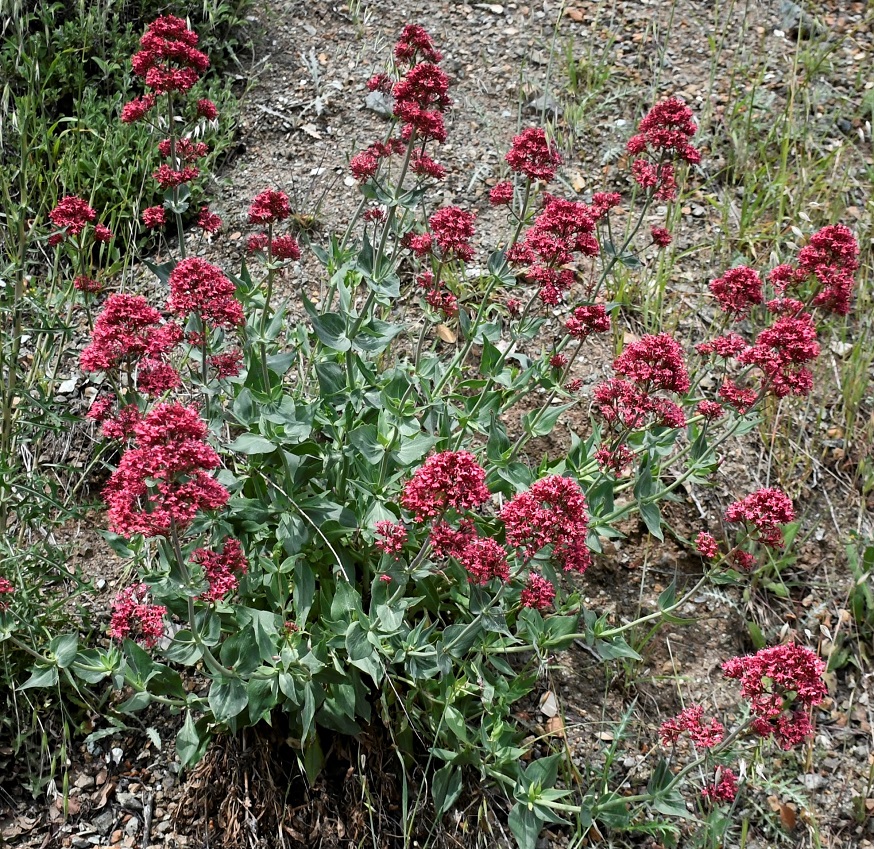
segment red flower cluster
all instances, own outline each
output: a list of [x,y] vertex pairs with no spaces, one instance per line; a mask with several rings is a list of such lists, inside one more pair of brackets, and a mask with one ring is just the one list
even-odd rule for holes
[[675,744],[682,733],[688,732],[693,743],[696,748],[711,748],[720,742],[724,735],[724,726],[716,719],[712,717],[707,725],[703,723],[704,708],[700,705],[692,705],[673,718],[666,721],[662,724],[659,732],[662,744],[666,746]]
[[65,235],[77,236],[84,230],[87,225],[96,221],[96,212],[82,199],[76,196],[65,196],[49,214],[49,218],[56,227],[65,231]]
[[513,138],[512,145],[505,158],[512,171],[523,175],[531,180],[552,181],[557,168],[562,162],[560,154],[547,140],[545,132],[542,128],[528,128]]
[[701,415],[706,421],[716,421],[724,415],[724,408],[718,402],[707,400],[701,400],[696,406],[695,410],[697,415]]
[[725,401],[741,415],[745,414],[755,403],[758,397],[758,393],[752,389],[744,389],[738,386],[734,381],[726,380],[721,387],[718,394]]
[[738,334],[732,333],[726,335],[717,337],[710,341],[696,345],[696,350],[699,354],[704,355],[714,354],[725,359],[735,357],[747,348],[745,340]]
[[393,556],[396,559],[398,559],[408,538],[408,534],[406,529],[402,523],[393,523],[387,520],[383,520],[376,523],[376,529],[377,539],[375,544],[378,549]]
[[137,97],[125,104],[122,108],[120,119],[123,123],[134,123],[142,119],[154,106],[156,102],[156,97],[152,94],[148,94],[142,97]]
[[152,176],[158,183],[161,188],[165,190],[174,188],[191,181],[195,179],[199,176],[199,169],[194,166],[185,166],[180,169],[175,169],[166,164],[162,164],[153,172]]
[[200,211],[197,221],[197,225],[205,232],[209,234],[216,234],[221,228],[223,223],[221,217],[211,212],[208,206],[203,206]]
[[828,693],[822,678],[826,666],[810,649],[793,643],[761,649],[755,655],[733,658],[725,662],[722,667],[726,677],[740,680],[742,696],[750,700],[752,712],[758,716],[752,727],[762,736],[772,735],[782,748],[788,750],[811,734],[810,720],[803,709],[796,709],[796,702],[806,708],[819,704]]
[[507,543],[522,550],[526,558],[531,558],[546,546],[552,546],[552,557],[566,571],[584,572],[591,563],[591,555],[586,545],[588,517],[585,495],[577,482],[558,475],[552,475],[535,482],[528,491],[518,494],[502,508],[500,516],[505,525]]
[[761,371],[769,392],[777,397],[784,397],[790,394],[802,396],[809,394],[813,385],[813,374],[804,364],[817,358],[820,353],[815,324],[810,314],[803,312],[795,316],[785,315],[780,317],[769,327],[759,333],[753,345],[740,354],[738,358],[741,363],[758,367]]
[[124,362],[131,363],[146,356],[159,359],[177,345],[181,338],[181,329],[173,323],[161,324],[161,314],[150,305],[142,295],[113,294],[107,300],[102,311],[96,320],[90,344],[81,352],[80,363],[84,371],[94,372],[114,369]]
[[135,640],[143,642],[148,647],[154,646],[163,635],[164,627],[163,618],[167,613],[166,607],[147,603],[148,588],[143,582],[128,587],[118,593],[114,602],[109,631],[109,635],[114,639],[121,640],[132,636]]
[[550,610],[553,606],[556,592],[552,583],[541,575],[533,572],[529,574],[527,582],[520,595],[520,603],[522,607],[527,607],[542,611]]
[[671,97],[654,105],[638,125],[638,133],[629,140],[626,147],[629,154],[634,155],[649,153],[658,158],[667,153],[673,158],[681,159],[693,164],[700,162],[700,152],[691,145],[690,141],[697,131],[692,112],[687,105],[675,97]]
[[738,317],[746,315],[751,306],[763,303],[762,281],[758,273],[752,268],[742,265],[729,269],[719,278],[711,282],[709,287],[711,292],[718,300],[723,311],[730,313]]
[[205,442],[207,427],[195,409],[176,404],[157,404],[145,418],[134,426],[135,447],[125,452],[104,490],[111,529],[125,537],[140,533],[146,536],[166,535],[174,526],[179,531],[184,530],[200,510],[214,510],[224,505],[229,497],[229,492],[207,473],[220,466],[218,454]]
[[413,63],[419,58],[432,63],[439,63],[442,57],[439,51],[435,49],[433,42],[429,34],[422,26],[414,24],[408,24],[404,28],[394,48],[394,55],[397,60]]
[[730,522],[742,522],[752,526],[759,534],[758,539],[766,546],[777,549],[783,549],[783,525],[795,520],[795,512],[790,498],[778,488],[763,488],[730,505],[725,512],[725,519]]
[[450,507],[460,513],[485,503],[490,496],[485,484],[486,473],[470,452],[459,452],[447,451],[429,457],[406,484],[400,500],[402,505],[412,513],[416,522],[422,522],[429,518],[441,515]]
[[660,390],[682,394],[689,390],[690,382],[680,345],[667,333],[660,333],[656,335],[648,335],[628,345],[613,364],[614,371],[633,381],[642,389],[649,392]]
[[429,542],[431,546],[433,556],[438,559],[453,557],[458,558],[468,543],[476,537],[476,533],[472,520],[462,518],[457,529],[443,521],[438,521],[433,525],[429,534]]
[[660,247],[666,247],[670,245],[672,241],[671,233],[665,228],[661,227],[652,227],[650,231],[651,237],[654,244]]
[[192,312],[196,313],[205,326],[231,328],[241,325],[244,321],[242,305],[234,298],[235,286],[223,273],[219,268],[198,257],[189,257],[179,262],[170,274],[169,281],[170,297],[168,303],[169,310],[179,316],[186,316]]
[[635,457],[634,452],[627,446],[621,443],[612,448],[603,444],[595,453],[594,456],[600,468],[603,472],[610,472],[617,476],[621,475],[628,466],[634,461]]
[[716,773],[714,783],[705,786],[702,790],[702,796],[714,802],[732,802],[736,797],[738,790],[737,775],[729,768],[718,767]]
[[196,104],[196,116],[210,120],[215,120],[218,116],[218,112],[214,103],[210,99],[199,99]]
[[86,275],[77,275],[73,281],[73,285],[76,290],[89,294],[96,294],[102,291],[103,287],[99,281],[89,277]]
[[166,222],[166,209],[162,206],[155,206],[144,209],[142,213],[142,218],[144,225],[147,229],[158,229],[163,227]]
[[682,101],[672,97],[655,105],[639,124],[638,133],[629,140],[626,146],[628,153],[634,156],[648,155],[649,159],[639,158],[632,163],[632,176],[641,187],[648,191],[652,191],[657,199],[672,200],[676,195],[676,181],[673,161],[684,161],[694,164],[700,161],[700,152],[689,143],[697,130],[691,111]]
[[696,550],[704,557],[708,559],[715,559],[718,553],[718,545],[716,540],[710,533],[704,532],[700,532],[697,537],[695,542]]
[[565,322],[565,328],[572,337],[578,339],[584,339],[592,333],[604,333],[609,331],[611,327],[611,320],[603,305],[596,305],[576,307],[569,318]]
[[804,284],[813,280],[815,294],[811,305],[841,315],[847,315],[849,309],[855,274],[859,267],[859,246],[851,231],[845,225],[832,225],[823,228],[813,235],[808,243],[798,254],[797,268],[787,264],[779,266],[772,271],[769,278],[779,292],[800,292],[804,290]]
[[221,379],[238,376],[241,370],[243,358],[243,352],[239,349],[233,349],[223,353],[210,356],[207,361],[214,370],[217,378]]
[[[175,157],[180,160],[185,161],[196,161],[196,159],[204,157],[208,152],[208,147],[205,142],[193,141],[189,138],[182,138],[175,141]],[[163,158],[170,158],[174,151],[174,143],[169,137],[158,143],[159,152]]]
[[473,256],[473,249],[469,242],[474,232],[474,215],[454,206],[448,206],[439,209],[432,214],[429,220],[429,225],[433,239],[437,242],[444,260],[454,258],[468,262]]
[[9,601],[15,592],[15,586],[6,577],[0,577],[0,611],[4,610],[8,608]]
[[176,91],[184,92],[190,90],[200,76],[209,66],[209,58],[196,48],[198,36],[186,26],[185,21],[172,15],[166,15],[158,18],[150,25],[140,40],[140,50],[133,56],[131,61],[134,73],[143,79],[147,87],[152,89],[155,94],[164,94]]
[[248,219],[250,224],[272,224],[287,219],[291,213],[291,209],[289,199],[286,193],[276,190],[264,190],[253,199],[248,212]]
[[108,418],[102,423],[101,433],[105,438],[124,441],[133,435],[135,426],[141,421],[142,417],[139,409],[136,404],[129,404],[122,408],[114,418]]
[[509,581],[509,568],[506,551],[494,539],[475,537],[470,539],[461,551],[455,555],[463,567],[467,570],[470,582],[485,586],[491,579],[496,578],[503,582]]
[[158,359],[144,358],[139,362],[137,377],[137,389],[149,396],[158,396],[177,388],[181,387],[181,379],[179,373],[170,364]]
[[[663,391],[681,394],[689,390],[690,380],[684,363],[682,350],[677,342],[667,333],[646,336],[628,345],[620,356],[613,363],[614,370],[624,377],[616,377],[595,387],[593,395],[597,410],[601,417],[617,431],[620,439],[626,437],[624,431],[641,429],[650,424],[674,429],[685,427],[686,421],[683,409],[671,400],[656,396],[656,392]],[[621,452],[617,446],[600,453],[599,461],[603,469],[619,471],[632,459],[629,452]]]
[[276,259],[297,261],[296,260],[300,259],[301,253],[299,245],[293,236],[286,234],[275,237],[270,243],[270,249],[272,257]]
[[496,184],[490,191],[489,196],[489,200],[491,204],[496,206],[501,205],[508,205],[512,203],[514,192],[514,188],[512,183],[508,181],[504,181]]
[[243,554],[241,543],[236,538],[227,538],[223,544],[222,551],[218,552],[203,548],[196,549],[192,554],[192,561],[200,566],[209,585],[208,589],[199,598],[210,603],[217,601],[236,590],[239,584],[239,575],[247,572],[248,562]]
[[394,86],[392,90],[394,98],[394,115],[403,122],[401,137],[407,142],[414,134],[419,141],[434,140],[441,144],[446,138],[446,133],[443,114],[452,103],[448,95],[449,80],[445,73],[435,64],[428,62],[421,62],[410,69]]
[[513,246],[507,253],[508,260],[515,265],[528,265],[526,276],[540,286],[539,295],[544,304],[555,306],[564,292],[574,284],[574,273],[569,267],[576,259],[575,254],[594,256],[600,251],[594,234],[597,211],[583,203],[562,199],[546,194],[544,208],[527,232],[523,241]]
[[444,167],[422,150],[418,148],[413,151],[410,162],[410,170],[415,174],[421,176],[428,176],[434,179],[439,180],[444,179],[446,172]]
[[393,138],[385,142],[375,142],[364,150],[353,156],[350,162],[350,169],[352,174],[358,182],[365,182],[376,174],[381,160],[395,154],[404,153],[404,143],[399,138]]

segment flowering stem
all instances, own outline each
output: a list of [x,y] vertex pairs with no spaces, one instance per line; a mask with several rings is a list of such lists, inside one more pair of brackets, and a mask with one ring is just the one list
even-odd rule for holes
[[[205,645],[197,628],[193,598],[186,590],[187,612],[187,617],[195,642],[200,649],[205,664],[213,674],[234,678],[240,677],[238,673],[223,666],[214,656],[209,647]],[[182,550],[175,519],[171,516],[170,520],[171,542],[182,576],[187,588],[191,586],[191,579]]]
[[[540,408],[531,423],[530,428],[532,433],[542,417],[547,412],[558,393],[559,388],[569,373],[572,366],[581,349],[586,337],[580,339],[577,346],[571,355],[556,386],[554,387],[546,401]],[[523,432],[519,437],[510,452],[507,462],[512,462],[523,445],[531,438],[531,434]]]
[[[182,217],[178,210],[179,196],[179,189],[177,184],[172,187],[173,210],[176,222],[178,237],[180,258],[186,258],[186,249]],[[173,168],[176,169],[177,165],[176,150],[176,136],[175,119],[172,94],[168,94],[168,115],[170,138],[170,160]]]

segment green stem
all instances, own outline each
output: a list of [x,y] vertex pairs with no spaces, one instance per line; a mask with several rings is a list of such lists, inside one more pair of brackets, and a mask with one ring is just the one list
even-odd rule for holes
[[240,677],[236,671],[224,667],[214,656],[208,646],[204,643],[196,625],[194,598],[187,592],[191,585],[191,579],[182,550],[177,527],[174,519],[171,515],[171,542],[186,588],[187,616],[190,628],[196,644],[200,649],[205,664],[213,674],[234,678]]

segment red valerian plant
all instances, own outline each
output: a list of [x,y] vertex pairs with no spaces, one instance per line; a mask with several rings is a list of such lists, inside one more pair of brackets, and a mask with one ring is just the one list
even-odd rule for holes
[[[715,339],[695,340],[657,331],[616,347],[609,378],[592,386],[575,367],[581,349],[599,335],[625,340],[613,272],[646,273],[646,261],[672,242],[667,228],[650,227],[653,203],[675,199],[688,166],[699,162],[692,111],[676,97],[655,104],[628,145],[630,193],[595,192],[587,202],[550,190],[563,160],[543,128],[525,126],[513,139],[501,167],[510,171],[490,192],[491,213],[457,204],[433,208],[429,191],[447,172],[434,150],[448,137],[449,82],[430,34],[415,24],[404,28],[390,64],[365,84],[394,98],[386,134],[349,158],[360,205],[345,232],[299,242],[290,231],[291,203],[280,185],[264,189],[250,203],[247,261],[233,274],[189,249],[183,219],[191,180],[205,152],[198,122],[216,119],[215,105],[185,97],[208,61],[183,21],[166,15],[149,28],[134,62],[149,92],[124,107],[122,120],[170,119],[155,141],[164,202],[142,212],[145,225],[160,229],[173,214],[179,238],[157,273],[168,294],[160,309],[138,294],[112,295],[105,300],[80,365],[112,386],[97,397],[87,417],[120,445],[104,494],[116,547],[137,556],[143,579],[120,594],[108,630],[118,646],[105,655],[106,672],[137,690],[123,709],[140,710],[153,698],[185,714],[176,749],[184,766],[196,762],[213,736],[270,721],[281,710],[310,782],[323,766],[321,734],[354,735],[383,722],[407,764],[427,739],[435,809],[449,811],[471,763],[515,794],[508,826],[527,849],[544,823],[572,813],[626,825],[648,818],[611,788],[556,789],[558,753],[523,766],[524,734],[514,726],[514,702],[529,693],[553,654],[579,641],[603,660],[639,656],[622,635],[641,620],[617,625],[583,602],[587,570],[621,521],[637,514],[657,541],[663,536],[660,502],[679,495],[684,482],[713,480],[725,440],[751,425],[766,399],[809,393],[818,352],[816,309],[840,312],[849,301],[859,252],[849,231],[825,228],[780,272],[731,269],[703,293],[725,311],[725,327]],[[678,789],[698,766],[707,809],[735,798],[747,777],[728,768],[748,729],[784,745],[804,738],[821,694],[821,667],[800,649],[782,648],[725,666],[752,704],[750,723],[724,727],[695,704],[662,727],[661,739],[674,758],[690,739],[699,757],[676,773],[665,759],[655,766],[645,797],[657,810],[685,811]],[[725,517],[743,528],[732,545],[703,528],[695,541],[706,571],[680,599],[671,587],[643,622],[677,611],[715,574],[740,582],[757,563],[757,544],[778,548],[796,511],[786,495],[770,488],[739,498]],[[52,220],[60,233],[97,234],[96,213],[70,201]],[[555,457],[534,448],[574,405],[591,413],[566,422],[571,446]],[[475,225],[477,213],[504,217],[508,231],[486,255]],[[294,264],[306,249],[324,270],[324,286],[299,285]],[[716,381],[694,380],[685,355],[692,343],[715,362]],[[299,305],[270,303],[279,274]],[[222,226],[204,206],[197,226],[209,234]]]

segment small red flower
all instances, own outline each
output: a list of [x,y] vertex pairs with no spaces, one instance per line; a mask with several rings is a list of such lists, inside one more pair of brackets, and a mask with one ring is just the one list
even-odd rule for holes
[[49,218],[56,227],[64,230],[67,235],[79,235],[88,224],[96,222],[96,212],[83,200],[76,196],[65,196],[49,214]]
[[166,222],[166,209],[162,206],[153,206],[143,210],[142,215],[143,222],[146,228],[151,229],[158,229],[164,227]]
[[725,272],[722,277],[715,280],[710,284],[710,290],[719,302],[721,307],[724,311],[739,317],[746,315],[750,307],[763,302],[762,281],[757,272],[752,268],[745,266],[737,266]]
[[718,553],[718,545],[716,539],[710,534],[706,532],[700,532],[697,537],[695,542],[696,548],[699,554],[708,559],[715,559]]
[[551,582],[539,574],[533,572],[528,575],[527,583],[520,596],[520,602],[522,606],[542,611],[550,610],[554,606],[555,588]]
[[652,227],[650,232],[653,243],[660,247],[666,247],[670,245],[672,241],[671,233],[665,228],[661,227]]
[[726,521],[749,524],[758,532],[760,541],[769,548],[783,549],[783,526],[795,520],[795,512],[790,498],[778,488],[762,488],[733,503],[726,510],[725,515]]
[[511,204],[514,196],[514,188],[512,183],[508,181],[504,181],[496,184],[490,191],[489,196],[489,200],[492,205],[506,205]]
[[512,145],[505,158],[510,167],[514,172],[522,174],[532,180],[552,181],[558,166],[563,162],[558,152],[548,141],[543,128],[528,128],[513,138]]
[[398,559],[408,538],[408,532],[402,523],[393,523],[387,520],[382,520],[376,523],[376,529],[377,539],[375,544],[378,549]]
[[239,575],[248,572],[248,562],[243,553],[241,543],[236,538],[229,538],[224,541],[221,553],[203,548],[196,549],[192,554],[192,561],[200,566],[209,585],[207,590],[199,596],[206,602],[214,602],[224,598],[227,594],[236,590],[239,584]]
[[289,198],[284,192],[276,190],[265,190],[257,195],[250,206],[248,216],[250,224],[265,224],[274,223],[287,219],[291,213]]
[[197,116],[210,120],[215,120],[218,116],[218,111],[214,103],[208,99],[199,99],[196,104],[196,112]]
[[736,797],[738,790],[737,777],[731,769],[721,767],[717,767],[715,780],[714,783],[707,785],[702,789],[702,796],[713,802],[732,802]]
[[221,218],[217,214],[211,213],[208,206],[203,206],[200,211],[197,222],[198,226],[208,234],[216,234],[221,228],[223,223]]
[[447,451],[429,457],[406,484],[400,500],[402,505],[413,514],[414,520],[418,522],[440,515],[450,507],[460,513],[472,509],[489,500],[490,495],[485,486],[486,471],[478,464],[474,455],[466,451],[457,452]]
[[130,636],[149,647],[155,646],[163,635],[164,629],[163,617],[168,613],[166,607],[147,603],[148,587],[141,582],[126,588],[118,593],[114,602],[109,632],[109,636],[120,641]]
[[704,708],[700,705],[692,705],[673,718],[662,723],[659,734],[662,744],[666,746],[675,744],[682,733],[688,732],[695,747],[701,749],[711,748],[720,742],[724,735],[724,726],[716,719],[712,717],[707,725],[703,723]]

